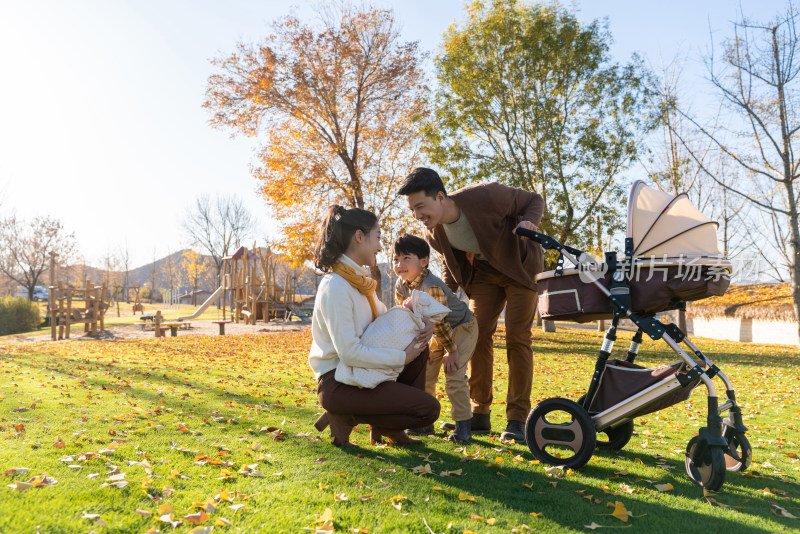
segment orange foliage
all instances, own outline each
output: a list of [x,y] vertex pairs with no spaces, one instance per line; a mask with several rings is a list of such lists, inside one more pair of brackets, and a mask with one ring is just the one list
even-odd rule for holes
[[401,43],[392,11],[370,8],[344,7],[338,12],[323,12],[315,26],[291,16],[276,21],[272,34],[258,47],[240,44],[236,53],[213,62],[222,72],[210,76],[205,107],[213,113],[212,124],[248,135],[266,135],[252,174],[260,181],[260,193],[283,225],[283,240],[279,248],[295,266],[310,258],[314,235],[325,206],[332,204],[369,209],[378,215],[387,240],[406,227],[410,219],[396,192],[404,176],[420,162],[419,122],[425,111],[425,82],[417,42]]

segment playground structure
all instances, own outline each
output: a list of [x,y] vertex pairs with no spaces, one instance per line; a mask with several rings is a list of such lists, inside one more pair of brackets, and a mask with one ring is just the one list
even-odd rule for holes
[[[72,325],[82,324],[85,332],[93,336],[97,335],[99,322],[99,330],[104,330],[104,316],[109,307],[109,303],[104,300],[107,289],[106,282],[99,286],[93,285],[90,280],[86,279],[83,288],[74,288],[66,287],[62,281],[56,282],[55,271],[55,256],[51,254],[50,267],[49,306],[51,333],[51,340],[70,339]],[[73,300],[82,302],[82,308],[80,305],[73,308]]]
[[[140,300],[140,293],[141,287],[138,285],[134,286],[129,286],[128,289],[129,291],[133,291],[134,295],[132,306],[132,312],[134,316],[138,310],[139,314],[144,314],[144,308]],[[127,296],[129,297],[129,292]]]
[[178,310],[180,305],[179,291],[172,289],[167,289],[162,294],[162,304],[161,309],[166,310]]
[[280,318],[287,322],[293,314],[306,323],[308,318],[297,310],[295,301],[296,291],[296,280],[288,271],[279,282],[276,269],[277,257],[270,247],[258,249],[255,245],[251,251],[242,246],[233,254],[224,258],[222,276],[223,300],[222,307],[224,320],[227,300],[231,307],[231,318],[234,322],[255,325],[257,321],[267,322]]

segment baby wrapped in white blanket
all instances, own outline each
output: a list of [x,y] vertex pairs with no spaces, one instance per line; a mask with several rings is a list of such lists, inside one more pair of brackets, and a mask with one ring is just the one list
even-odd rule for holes
[[[414,290],[411,297],[411,309],[401,306],[395,306],[369,324],[361,337],[361,344],[368,347],[379,348],[394,348],[404,351],[424,326],[422,316],[434,322],[442,321],[451,310],[427,293]],[[404,366],[387,369],[373,369],[349,366],[340,361],[335,372],[335,379],[339,382],[354,386],[371,389],[383,382],[396,380]]]

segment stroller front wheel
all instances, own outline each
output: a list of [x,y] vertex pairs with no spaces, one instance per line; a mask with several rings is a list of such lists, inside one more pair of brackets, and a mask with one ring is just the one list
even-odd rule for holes
[[727,471],[741,472],[746,470],[749,466],[752,460],[752,448],[744,433],[738,432],[732,427],[726,425],[724,436],[728,443],[728,447],[724,452]]
[[533,455],[541,461],[553,465],[561,465],[572,468],[579,468],[585,465],[591,457],[596,444],[596,434],[593,422],[586,410],[573,401],[562,398],[550,398],[541,402],[532,410],[527,419],[525,428],[527,444]]
[[692,481],[699,486],[710,491],[717,491],[724,483],[726,471],[725,454],[720,446],[710,446],[698,436],[694,436],[688,443],[685,455],[685,465],[687,474]]

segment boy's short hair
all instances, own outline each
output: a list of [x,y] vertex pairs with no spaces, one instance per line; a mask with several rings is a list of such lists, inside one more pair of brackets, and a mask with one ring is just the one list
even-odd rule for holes
[[447,194],[442,181],[437,172],[431,169],[422,167],[417,167],[405,178],[398,192],[399,195],[407,196],[423,190],[426,196],[433,198],[441,191],[446,198]]
[[399,255],[410,254],[416,255],[419,259],[428,258],[430,255],[430,247],[425,240],[417,236],[409,234],[405,234],[396,239],[393,245],[393,252],[395,256]]

